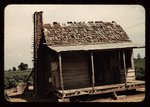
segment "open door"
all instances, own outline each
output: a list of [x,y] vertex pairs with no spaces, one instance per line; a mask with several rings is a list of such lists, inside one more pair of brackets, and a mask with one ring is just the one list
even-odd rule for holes
[[104,51],[102,52],[94,52],[94,66],[95,82],[95,86],[103,85],[112,84],[119,83],[120,81],[120,76],[119,78],[120,74],[119,71],[120,69],[119,54],[118,52],[108,51]]
[[94,60],[94,67],[95,81],[95,86],[101,85],[104,84],[105,80],[104,75],[105,68],[104,67],[104,55],[101,53],[95,52],[94,54],[93,52]]

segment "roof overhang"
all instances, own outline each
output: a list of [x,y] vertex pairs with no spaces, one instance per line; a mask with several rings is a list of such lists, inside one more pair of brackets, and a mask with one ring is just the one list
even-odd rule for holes
[[55,46],[51,47],[53,46],[48,46],[49,48],[59,53],[59,52],[74,51],[83,51],[98,50],[107,50],[118,49],[133,48],[145,48],[145,44],[136,43],[130,42],[126,42],[124,43],[117,43],[103,44],[89,45],[85,45],[71,46],[65,46],[53,47]]

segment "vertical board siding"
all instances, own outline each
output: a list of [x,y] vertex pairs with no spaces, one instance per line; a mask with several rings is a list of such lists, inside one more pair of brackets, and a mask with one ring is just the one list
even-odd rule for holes
[[67,89],[80,88],[84,87],[89,86],[90,82],[89,76],[88,63],[88,55],[86,53],[78,52],[79,53],[73,52],[69,52],[71,53],[62,54],[62,70],[63,74],[64,88]]

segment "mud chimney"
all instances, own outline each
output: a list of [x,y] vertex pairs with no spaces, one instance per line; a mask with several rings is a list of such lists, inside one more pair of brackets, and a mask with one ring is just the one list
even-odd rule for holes
[[39,87],[38,80],[37,79],[39,74],[38,65],[38,61],[37,56],[38,58],[38,53],[40,42],[40,40],[42,36],[43,22],[42,17],[42,13],[44,12],[41,11],[39,12],[35,12],[33,16],[34,28],[34,96],[35,98],[39,96],[39,91],[38,93]]
[[44,12],[41,11],[39,12],[35,12],[34,15],[34,29],[35,43],[35,48],[38,49],[39,47],[39,43],[42,35],[43,25],[42,13]]

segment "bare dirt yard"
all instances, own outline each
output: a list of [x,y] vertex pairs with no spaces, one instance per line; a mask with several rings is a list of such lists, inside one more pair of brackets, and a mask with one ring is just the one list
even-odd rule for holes
[[[145,90],[144,88],[140,88],[132,91],[127,91],[117,92],[117,100],[112,98],[112,93],[96,95],[87,95],[78,97],[74,97],[70,99],[70,101],[77,102],[140,102],[144,100],[145,96]],[[17,92],[16,88],[8,89],[4,91],[8,94],[9,100],[11,102],[58,102],[58,100],[50,98],[38,99],[34,99],[33,96],[33,87],[29,87],[30,90],[29,91],[24,93],[24,94],[19,93],[21,92]]]

